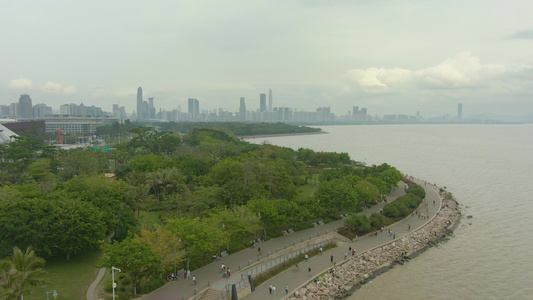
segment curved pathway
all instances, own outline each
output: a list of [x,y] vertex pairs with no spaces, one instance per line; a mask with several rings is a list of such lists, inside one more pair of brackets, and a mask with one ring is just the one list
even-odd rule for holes
[[96,278],[91,284],[88,289],[86,293],[86,300],[95,300],[94,292],[96,287],[103,277],[105,273],[106,268],[104,267],[102,268],[100,268]]
[[[145,295],[140,299],[151,300],[182,299],[187,299],[208,287],[223,286],[241,281],[240,269],[246,268],[251,263],[258,262],[257,249],[247,248],[236,253],[229,255],[218,261],[205,266],[191,272],[191,276],[196,276],[198,284],[193,286],[191,280],[184,280],[182,276],[179,281],[169,283],[149,294]],[[343,225],[344,219],[333,222],[279,237],[259,244],[264,254],[268,252],[275,253],[277,249],[285,249],[285,245],[299,244],[302,240],[307,240],[311,236],[315,236],[334,231]],[[292,289],[309,279],[304,268],[307,269],[307,264],[302,264],[302,268],[298,274],[289,273],[289,279],[284,279],[279,283],[275,283],[278,291],[276,299],[278,299],[284,295],[285,282],[289,283],[289,288]],[[336,252],[329,252],[319,257],[315,256],[309,260],[310,262],[321,259],[329,263],[329,258],[331,254],[338,259],[342,259],[345,251],[348,249],[348,245],[343,244],[338,247],[329,251],[338,251]],[[387,202],[393,201],[400,196],[405,195],[405,184],[401,181],[398,187],[392,189],[391,194],[387,196]],[[255,292],[245,297],[247,299],[263,299],[269,292],[264,293],[264,289],[268,289],[268,284],[261,284]],[[220,272],[222,262],[233,271],[230,279],[223,279]],[[368,240],[372,240],[376,237],[362,238],[355,239],[353,247],[359,251],[365,247],[361,244]],[[386,203],[382,202],[362,212],[368,215],[381,209]],[[377,237],[382,244],[386,240],[385,233]],[[318,270],[322,268],[318,262],[315,268],[314,264],[312,268]],[[272,279],[277,280],[283,274],[288,273],[286,272]],[[268,261],[264,257],[262,261]]]
[[[337,243],[338,247],[332,249],[326,252],[322,255],[318,255],[310,258],[308,262],[302,262],[300,265],[300,270],[296,271],[292,268],[283,272],[262,285],[258,286],[254,292],[242,298],[246,300],[252,300],[256,299],[261,300],[267,297],[270,299],[287,299],[285,289],[288,284],[289,296],[296,290],[304,286],[318,275],[326,272],[334,266],[330,259],[332,255],[336,263],[341,264],[345,261],[344,256],[349,247],[356,249],[356,254],[393,242],[394,234],[397,240],[406,235],[417,230],[432,220],[438,212],[442,206],[441,199],[437,192],[429,185],[425,185],[424,182],[416,181],[416,183],[424,187],[426,194],[426,198],[418,209],[419,212],[431,217],[428,219],[421,219],[416,215],[412,215],[393,224],[384,231],[376,236],[372,233],[365,236],[361,237],[353,242]],[[270,295],[268,287],[271,284],[275,286],[277,291],[276,295]],[[389,235],[387,229],[393,230],[393,235]],[[348,260],[352,255],[348,253]],[[307,272],[310,266],[311,272]]]

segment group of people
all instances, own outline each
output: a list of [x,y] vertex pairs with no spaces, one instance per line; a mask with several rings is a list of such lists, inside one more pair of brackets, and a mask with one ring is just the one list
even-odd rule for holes
[[231,271],[229,267],[226,268],[225,264],[223,262],[221,266],[221,272],[224,274],[221,276],[228,278],[230,277],[231,273]]

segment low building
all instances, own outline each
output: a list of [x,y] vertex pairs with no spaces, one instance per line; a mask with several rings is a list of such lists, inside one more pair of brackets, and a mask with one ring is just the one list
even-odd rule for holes
[[94,134],[97,128],[102,126],[111,125],[116,122],[120,121],[119,119],[111,116],[92,116],[70,115],[47,115],[45,117],[46,133],[54,133],[58,131],[56,130],[62,129],[62,131],[68,134],[74,133],[85,134]]

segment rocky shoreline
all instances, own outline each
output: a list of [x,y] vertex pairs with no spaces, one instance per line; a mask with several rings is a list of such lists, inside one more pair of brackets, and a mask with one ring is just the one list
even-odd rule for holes
[[441,198],[442,206],[437,215],[422,227],[396,240],[361,253],[353,258],[337,266],[334,273],[325,273],[313,281],[300,288],[287,298],[290,299],[302,299],[306,300],[317,299],[342,299],[352,294],[364,284],[391,268],[396,264],[402,264],[430,248],[448,239],[458,225],[461,218],[461,213],[457,203],[447,191],[434,187]]

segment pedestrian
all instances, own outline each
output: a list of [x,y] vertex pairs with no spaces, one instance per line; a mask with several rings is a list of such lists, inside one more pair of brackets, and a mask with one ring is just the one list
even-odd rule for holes
[[348,251],[349,252],[351,252],[352,249],[350,245]]
[[227,273],[227,277],[229,278],[231,274],[231,271],[229,267],[228,266]]
[[273,286],[271,283],[269,286],[269,294],[273,295],[272,294],[272,290]]
[[295,270],[298,271],[299,271],[299,266],[297,262],[295,265]]
[[308,254],[305,254],[305,261],[307,262],[309,257]]
[[319,253],[322,254],[323,253],[323,249],[321,246],[319,249]]
[[274,284],[272,287],[272,294],[274,294],[275,296],[276,292],[276,288]]
[[308,270],[308,276],[312,275],[311,274],[311,267],[309,267]]
[[352,256],[354,256],[356,251],[355,249],[352,249]]
[[261,255],[262,254],[261,249],[261,247],[258,247],[258,255]]
[[285,289],[286,295],[287,295],[289,291],[288,284],[286,284]]
[[408,230],[412,229],[411,228],[410,224],[408,224]]
[[187,280],[191,278],[190,271],[191,270],[187,270],[187,277],[186,278]]
[[194,276],[193,275],[192,280],[193,285],[196,285],[196,277]]
[[393,236],[393,240],[394,240],[396,236],[395,237],[395,233]]
[[347,255],[348,255],[346,251],[344,254],[344,259],[347,259]]
[[331,264],[332,263],[333,263],[334,258],[332,254],[330,257]]
[[225,273],[225,270],[226,268],[223,262],[221,265],[221,272],[224,273]]

